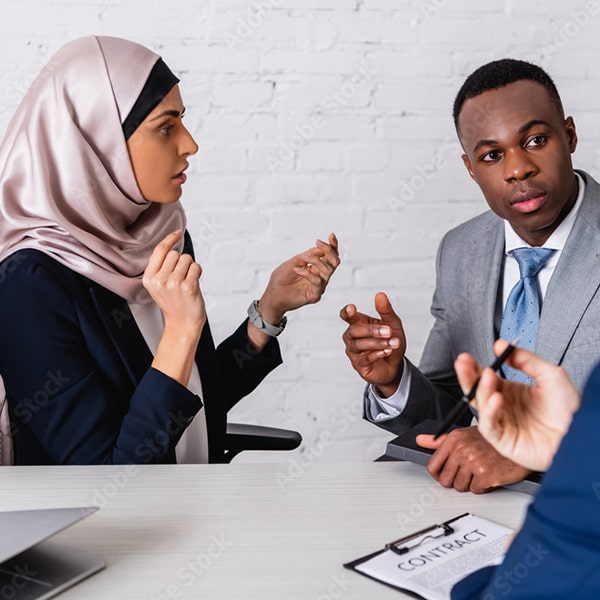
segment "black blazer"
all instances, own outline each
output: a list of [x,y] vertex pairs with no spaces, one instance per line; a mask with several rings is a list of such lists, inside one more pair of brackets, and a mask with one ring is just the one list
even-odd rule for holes
[[6,387],[13,438],[15,464],[90,464],[175,463],[174,448],[185,428],[204,403],[207,424],[210,462],[218,462],[223,455],[227,411],[241,398],[251,392],[270,371],[282,362],[277,341],[272,339],[261,353],[257,352],[248,339],[246,321],[216,349],[208,323],[204,327],[196,354],[203,390],[202,399],[166,375],[150,366],[153,358],[125,300],[89,279],[70,270],[42,252],[28,249],[18,251],[0,264],[0,313],[2,317],[0,344],[0,371]]

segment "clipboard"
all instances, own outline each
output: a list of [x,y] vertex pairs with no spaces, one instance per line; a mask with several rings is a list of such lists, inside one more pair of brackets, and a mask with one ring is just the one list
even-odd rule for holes
[[470,513],[464,513],[387,543],[381,549],[346,563],[344,567],[418,599],[425,600],[449,600],[451,587],[457,582],[478,569],[499,564],[504,557],[506,540],[513,530]]

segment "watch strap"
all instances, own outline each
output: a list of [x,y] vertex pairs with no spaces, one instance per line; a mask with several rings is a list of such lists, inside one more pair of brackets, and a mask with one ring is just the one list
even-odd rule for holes
[[287,317],[284,316],[280,323],[277,325],[270,324],[263,319],[258,307],[259,300],[254,300],[248,308],[248,316],[251,323],[260,330],[272,337],[277,337],[284,330],[287,323]]

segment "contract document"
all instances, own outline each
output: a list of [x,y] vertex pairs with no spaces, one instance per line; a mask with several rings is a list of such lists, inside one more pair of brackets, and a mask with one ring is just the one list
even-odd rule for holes
[[397,589],[427,600],[450,600],[450,591],[454,584],[476,570],[487,566],[500,564],[504,555],[507,537],[512,534],[512,530],[489,520],[467,513],[427,528],[389,543],[382,549],[343,565],[344,566]]

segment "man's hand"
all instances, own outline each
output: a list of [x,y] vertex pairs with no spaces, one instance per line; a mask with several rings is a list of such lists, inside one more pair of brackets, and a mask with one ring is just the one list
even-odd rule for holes
[[[468,354],[460,354],[455,363],[456,372],[463,390],[471,387],[479,375],[480,378],[474,403],[478,411],[478,426],[481,433],[501,454],[530,469],[542,471],[547,470],[580,402],[580,395],[562,368],[542,359],[529,351],[517,348],[506,362],[511,366],[523,371],[535,381],[536,385],[532,386],[501,379],[490,369],[484,369]],[[499,339],[493,348],[498,355],[506,348],[507,342]]]
[[427,469],[434,478],[443,486],[449,488],[454,487],[458,492],[470,491],[474,493],[482,493],[496,487],[520,481],[530,474],[529,470],[516,464],[500,455],[481,435],[476,427],[469,427],[454,430],[448,434],[434,441],[432,435],[417,435],[417,443],[425,448],[437,449],[427,465]]
[[347,305],[340,311],[340,317],[349,324],[343,335],[347,355],[354,369],[369,383],[375,384],[384,396],[390,396],[397,390],[402,374],[402,367],[406,346],[406,339],[401,320],[394,311],[386,294],[381,292],[375,295],[375,308],[379,315],[379,319],[357,312],[356,306],[352,304]]

